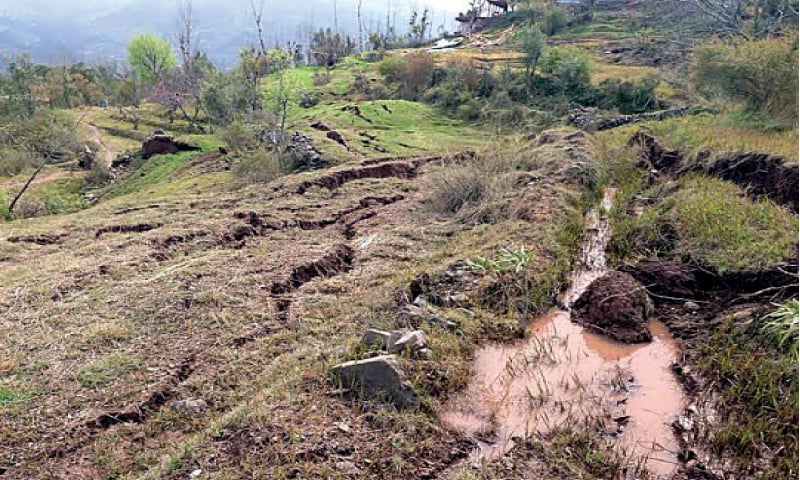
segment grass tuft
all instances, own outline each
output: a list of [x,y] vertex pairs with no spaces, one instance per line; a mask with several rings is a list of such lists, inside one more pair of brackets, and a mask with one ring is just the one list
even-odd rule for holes
[[139,359],[133,356],[121,353],[115,353],[89,365],[78,372],[76,378],[82,385],[88,388],[95,388],[112,381],[125,374],[139,369],[141,363]]

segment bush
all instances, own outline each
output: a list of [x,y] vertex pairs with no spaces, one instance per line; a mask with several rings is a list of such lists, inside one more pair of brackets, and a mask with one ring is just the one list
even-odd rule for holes
[[405,68],[402,80],[403,86],[401,93],[403,98],[411,100],[418,100],[427,88],[431,86],[436,65],[434,58],[429,52],[415,52],[405,56]]
[[256,148],[262,143],[263,129],[254,125],[246,124],[236,119],[228,128],[224,130],[220,136],[221,139],[226,142],[229,147],[234,150],[248,150]]
[[392,83],[401,81],[405,71],[406,64],[404,59],[399,56],[393,55],[385,58],[379,65],[379,71],[385,78],[387,82]]
[[659,83],[658,78],[652,77],[638,82],[624,81],[617,79],[606,79],[597,88],[596,99],[593,105],[605,109],[616,109],[625,114],[633,114],[640,113],[661,108],[661,104],[658,100],[655,91]]
[[240,154],[239,161],[234,168],[233,173],[236,178],[245,183],[252,184],[269,182],[283,175],[284,172],[278,167],[272,152],[264,149],[259,149]]
[[331,75],[329,71],[321,70],[323,71],[318,71],[314,73],[313,78],[313,84],[318,87],[326,85],[331,82]]
[[569,25],[570,18],[561,8],[549,6],[542,11],[539,22],[542,32],[550,36],[554,35]]
[[434,74],[436,67],[434,57],[430,53],[421,51],[408,54],[404,57],[389,57],[380,63],[379,72],[385,76],[388,83],[400,83],[399,96],[404,99],[413,100],[419,100],[424,94],[427,89],[433,85]]
[[4,191],[0,190],[0,220],[11,220],[11,215],[8,210],[8,208],[10,201],[7,195]]
[[30,168],[37,166],[42,160],[36,156],[26,151],[22,151],[10,148],[0,148],[0,176],[8,177],[16,175]]
[[455,163],[429,177],[428,189],[429,193],[425,201],[425,208],[434,213],[455,216],[464,221],[478,223],[496,223],[507,215],[508,203],[504,197],[508,192],[513,191],[513,174],[518,160],[513,153],[488,153],[460,162]]
[[592,63],[587,53],[575,48],[565,47],[548,49],[540,63],[540,71],[556,78],[561,86],[562,92],[572,97],[581,94],[591,82]]
[[762,40],[740,40],[730,41],[714,40],[694,48],[690,72],[691,81],[700,94],[713,98],[721,98],[735,102],[752,112],[764,112],[796,124],[798,107],[798,59],[797,36],[791,36]]

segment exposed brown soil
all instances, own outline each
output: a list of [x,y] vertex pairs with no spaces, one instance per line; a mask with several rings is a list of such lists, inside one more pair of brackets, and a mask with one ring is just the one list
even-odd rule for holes
[[57,234],[28,235],[9,237],[6,240],[11,243],[29,243],[39,245],[50,245],[59,243],[67,234],[61,233]]
[[331,140],[346,148],[348,147],[348,146],[344,138],[339,132],[334,130],[331,130],[326,133],[326,137]]
[[141,207],[132,207],[120,209],[114,212],[115,215],[121,215],[134,212],[152,209],[156,209],[162,207],[158,204],[154,204]]
[[665,149],[654,137],[640,130],[631,138],[629,144],[642,146],[637,167],[676,177],[689,172],[700,172],[726,180],[741,186],[751,197],[766,197],[798,213],[798,192],[800,188],[797,164],[787,164],[783,157],[760,152],[725,152],[718,154],[708,151],[701,151],[691,158],[683,151]]
[[393,177],[407,179],[412,178],[417,175],[416,168],[411,163],[388,163],[375,166],[339,171],[326,175],[314,180],[303,182],[297,187],[296,192],[301,195],[306,193],[310,188],[319,187],[331,190],[336,190],[346,183],[361,179],[372,178],[376,179]]
[[644,285],[651,294],[656,305],[693,301],[705,301],[704,305],[727,306],[737,304],[778,301],[782,301],[792,297],[796,292],[798,284],[798,262],[795,260],[759,269],[731,271],[719,274],[705,268],[677,262],[646,259],[635,265],[622,266],[621,270],[625,271]]
[[153,242],[157,247],[165,249],[176,245],[188,243],[199,238],[210,236],[210,232],[206,231],[194,231],[189,233],[173,235],[157,239]]
[[[343,235],[350,240],[355,234],[355,224],[372,217],[377,213],[368,210],[373,207],[389,205],[404,200],[405,196],[399,194],[391,196],[370,196],[359,199],[356,205],[346,208],[327,217],[319,219],[309,219],[301,218],[291,219],[273,218],[254,212],[240,212],[235,214],[236,218],[244,220],[245,224],[231,227],[230,231],[223,235],[220,244],[235,244],[248,238],[262,236],[269,232],[295,228],[306,231],[323,229],[333,225],[339,224]],[[359,212],[363,213],[355,216]]]
[[654,137],[642,131],[638,131],[629,141],[629,146],[639,145],[641,148],[638,158],[637,166],[640,168],[654,169],[661,172],[673,172],[679,168],[684,159],[684,155],[681,151],[675,150],[668,150],[661,146]]
[[333,250],[322,257],[309,263],[298,266],[293,269],[291,275],[287,279],[273,283],[270,289],[272,294],[277,295],[288,293],[299,288],[304,284],[318,277],[327,278],[342,272],[348,271],[352,266],[355,259],[355,251],[348,245],[341,244],[336,246]]
[[72,428],[63,446],[49,453],[50,457],[61,457],[71,453],[82,447],[92,440],[99,431],[105,430],[115,425],[126,423],[142,423],[152,416],[171,400],[177,397],[178,393],[177,386],[187,380],[194,371],[196,360],[195,356],[190,356],[183,360],[175,372],[144,400],[136,405],[124,410],[105,412]]
[[723,154],[707,167],[706,172],[711,175],[730,181],[747,189],[749,194],[755,196],[766,196],[779,204],[789,206],[794,212],[798,212],[798,194],[800,190],[798,182],[798,164],[786,164],[785,158],[764,153],[748,152],[729,152]]
[[95,238],[99,238],[103,235],[109,233],[142,233],[157,229],[164,225],[160,223],[141,223],[139,224],[128,224],[114,225],[101,228],[95,232]]
[[[214,451],[206,468],[222,472],[234,466],[246,466],[260,478],[302,478],[317,479],[340,478],[368,478],[394,480],[415,479],[435,479],[448,466],[467,455],[473,446],[472,442],[442,428],[429,425],[414,425],[413,421],[400,424],[397,418],[384,415],[373,405],[358,407],[359,401],[349,401],[334,397],[327,403],[311,400],[302,408],[276,405],[268,422],[249,422],[236,430],[220,432],[213,442]],[[394,466],[391,453],[382,449],[387,434],[399,443],[415,445],[415,454],[403,460],[406,468],[401,470]],[[187,467],[175,472],[169,479],[185,479],[193,468]],[[395,436],[389,432],[403,430],[402,435]],[[309,385],[309,388],[326,388],[321,385]],[[298,437],[297,432],[307,432]]]
[[628,274],[614,271],[607,274],[592,283],[572,306],[574,319],[590,330],[607,335],[616,340],[626,343],[638,343],[652,341],[652,336],[647,323],[650,306],[649,299],[644,286]]
[[184,151],[197,151],[201,150],[200,147],[194,146],[182,141],[176,140],[171,137],[163,135],[155,135],[150,137],[149,137],[143,142],[142,149],[143,158],[146,159],[156,155],[172,154]]

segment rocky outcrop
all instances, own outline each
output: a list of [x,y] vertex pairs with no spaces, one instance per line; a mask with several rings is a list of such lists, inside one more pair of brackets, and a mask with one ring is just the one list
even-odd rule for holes
[[420,405],[420,400],[416,391],[406,379],[399,366],[395,355],[385,355],[367,359],[347,362],[333,367],[330,372],[331,380],[339,387],[348,389],[365,396],[386,398],[399,409],[406,410],[417,410]]
[[570,123],[577,127],[585,129],[599,131],[611,129],[634,123],[649,121],[662,121],[669,118],[678,117],[692,114],[701,111],[690,107],[683,107],[639,114],[611,116],[611,117],[604,115],[599,109],[577,105],[572,107],[568,113],[568,119]]
[[627,273],[613,271],[609,273],[592,283],[584,293],[573,305],[573,315],[576,320],[589,330],[606,335],[616,340],[626,343],[639,343],[652,341],[652,336],[648,324],[648,318],[652,309],[652,303],[644,286]]
[[313,170],[326,167],[328,163],[323,157],[321,153],[316,149],[311,138],[297,131],[289,138],[287,146],[287,151],[291,154],[294,159],[295,167],[299,169],[308,170]]

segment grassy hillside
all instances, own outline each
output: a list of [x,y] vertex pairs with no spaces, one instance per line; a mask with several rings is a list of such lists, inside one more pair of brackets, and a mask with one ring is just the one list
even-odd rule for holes
[[[557,385],[548,385],[543,373],[527,392],[531,408],[547,403],[553,389],[580,391],[574,405],[559,405],[569,420],[544,434],[519,438],[497,457],[481,456],[479,448],[498,439],[498,417],[476,432],[450,427],[441,418],[477,377],[474,360],[483,347],[517,348],[523,338],[532,343],[519,360],[530,370],[558,364],[552,345],[568,348],[569,336],[541,333],[566,286],[590,265],[582,255],[609,221],[608,268],[634,276],[648,300],[641,310],[680,352],[667,376],[681,384],[687,409],[669,418],[680,452],[669,452],[673,478],[795,478],[797,471],[797,276],[798,218],[795,205],[779,190],[797,179],[798,125],[700,94],[689,85],[686,51],[658,53],[673,32],[636,4],[623,8],[599,6],[592,21],[569,22],[547,37],[542,67],[524,79],[518,12],[452,51],[406,49],[347,57],[331,68],[303,66],[269,74],[257,86],[265,109],[241,112],[227,125],[204,124],[204,134],[150,102],[141,106],[138,130],[114,108],[76,108],[81,140],[101,158],[131,155],[131,163],[98,181],[98,172],[78,170],[75,159],[45,167],[25,198],[27,209],[0,222],[0,474],[4,479],[365,478],[407,479],[608,478],[629,475],[658,480],[651,462],[626,450],[624,403],[644,388],[618,363],[606,398],[588,400],[568,361]],[[380,354],[359,341],[368,328],[386,330],[419,328],[427,335],[427,352],[398,354],[398,369],[420,396],[421,407],[411,413],[330,380],[331,366]],[[286,132],[306,135],[325,163],[312,169],[277,169],[270,140],[281,85],[288,89]],[[649,114],[662,107],[704,106],[701,113],[638,122],[598,131],[574,126],[577,100],[602,119],[617,119],[626,108]],[[141,141],[159,128],[201,149],[141,159]],[[725,176],[707,163],[744,153],[762,159],[752,171]],[[29,168],[0,181],[0,202],[14,195],[33,171]],[[638,348],[579,332],[614,354]],[[747,184],[768,168],[780,181]],[[499,375],[516,375],[512,362],[498,366]]]

